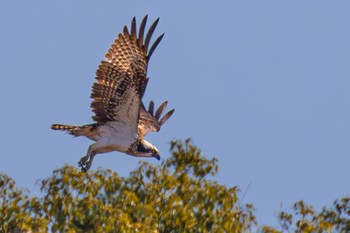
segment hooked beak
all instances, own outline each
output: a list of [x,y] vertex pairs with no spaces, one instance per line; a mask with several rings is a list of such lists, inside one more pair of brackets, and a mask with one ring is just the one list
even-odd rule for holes
[[160,156],[158,151],[155,151],[152,155],[152,157],[156,158],[159,162],[160,159]]

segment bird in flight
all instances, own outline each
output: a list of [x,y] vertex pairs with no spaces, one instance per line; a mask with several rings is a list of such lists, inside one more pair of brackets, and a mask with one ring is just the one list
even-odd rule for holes
[[141,99],[145,92],[149,78],[147,76],[147,67],[152,54],[163,37],[164,33],[157,38],[151,46],[149,46],[152,35],[158,23],[159,17],[151,26],[145,36],[145,30],[147,19],[147,14],[141,22],[138,34],[135,16],[132,21],[130,31],[125,25],[123,31],[113,43],[96,71],[96,80],[92,87],[91,97],[93,100],[91,104],[91,108],[95,115],[91,117],[96,123],[78,126],[73,125],[53,124],[50,129],[65,131],[70,134],[76,136],[84,136],[94,141],[89,147],[86,155],[82,157],[78,163],[84,173],[89,170],[92,164],[93,159],[96,154],[117,151],[133,156],[140,157],[153,157],[159,160],[160,157],[158,149],[143,138],[150,132],[158,132],[163,124],[173,115],[174,108],[161,117],[167,105],[167,101],[163,102],[155,112],[154,102],[150,101],[147,110]]

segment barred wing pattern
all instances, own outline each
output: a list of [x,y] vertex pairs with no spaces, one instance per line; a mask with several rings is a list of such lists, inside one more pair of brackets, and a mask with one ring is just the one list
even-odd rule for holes
[[140,91],[142,84],[143,78],[135,79],[132,75],[132,73],[128,73],[116,68],[114,65],[106,61],[102,61],[96,73],[96,78],[97,82],[93,85],[93,90],[91,96],[94,100],[91,105],[96,115],[92,118],[100,123],[110,121],[118,121],[130,126],[135,129],[138,123],[138,118],[140,102]]
[[164,34],[158,37],[148,51],[149,44],[153,33],[159,19],[154,22],[147,33],[145,41],[143,38],[147,19],[146,15],[141,23],[138,38],[136,31],[136,18],[132,20],[130,34],[126,25],[123,31],[114,42],[105,56],[106,61],[102,61],[96,73],[96,82],[93,84],[91,97],[94,99],[90,106],[95,114],[92,118],[99,123],[104,123],[110,121],[122,121],[136,130],[137,128],[139,115],[141,104],[141,99],[145,91],[148,82],[147,73],[147,68],[148,62],[154,50],[162,38]]

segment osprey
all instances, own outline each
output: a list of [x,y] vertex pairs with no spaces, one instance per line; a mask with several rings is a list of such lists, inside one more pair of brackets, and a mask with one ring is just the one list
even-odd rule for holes
[[159,17],[150,27],[144,40],[145,29],[147,18],[147,14],[142,21],[137,36],[136,21],[135,16],[132,21],[130,33],[125,25],[123,31],[113,43],[105,56],[106,60],[102,61],[96,72],[96,80],[92,87],[91,99],[93,98],[91,105],[92,110],[95,115],[91,118],[97,123],[79,126],[56,124],[51,125],[51,129],[56,130],[63,130],[74,136],[84,136],[96,142],[89,146],[86,156],[83,156],[78,163],[84,173],[88,171],[92,164],[93,159],[96,154],[117,151],[133,156],[140,157],[153,157],[159,160],[160,156],[157,148],[143,138],[150,132],[158,132],[163,124],[170,118],[174,111],[173,109],[160,118],[167,105],[167,101],[163,102],[154,113],[154,102],[152,100],[149,105],[147,110],[142,101],[148,81],[147,72],[148,63],[152,54],[163,37],[164,33],[157,38],[149,49],[150,41],[153,33],[158,23]]

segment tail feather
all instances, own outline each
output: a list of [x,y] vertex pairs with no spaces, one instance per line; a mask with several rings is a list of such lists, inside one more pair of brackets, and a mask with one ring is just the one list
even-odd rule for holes
[[56,130],[60,130],[65,131],[70,134],[76,136],[81,136],[86,135],[86,132],[85,132],[87,128],[86,126],[78,126],[70,125],[56,124],[52,124],[51,127],[51,129]]

